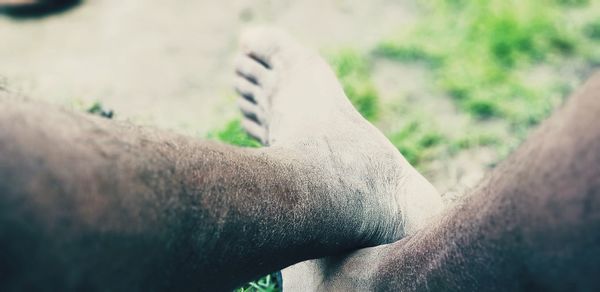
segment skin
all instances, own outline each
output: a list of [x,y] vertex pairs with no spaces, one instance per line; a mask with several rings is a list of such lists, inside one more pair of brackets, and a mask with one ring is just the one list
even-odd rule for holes
[[0,269],[2,291],[47,289],[52,290],[172,290],[229,289],[255,277],[300,261],[394,240],[399,235],[380,232],[377,219],[365,217],[361,210],[379,207],[361,196],[370,193],[366,185],[349,188],[341,175],[306,161],[305,154],[273,147],[262,150],[239,149],[216,143],[204,142],[159,131],[139,128],[94,117],[56,109],[31,102],[3,97],[0,101],[0,178]]
[[[441,197],[432,185],[417,172],[385,137],[359,114],[349,101],[331,68],[318,54],[301,45],[284,32],[273,28],[257,27],[245,31],[240,41],[240,53],[236,62],[235,88],[239,95],[238,103],[244,118],[242,124],[248,133],[261,141],[265,145],[297,150],[303,153],[310,153],[314,163],[343,174],[346,184],[355,188],[367,184],[373,198],[378,200],[378,208],[362,208],[369,218],[383,217],[389,224],[378,229],[384,232],[394,231],[401,236],[412,233],[441,211],[442,207]],[[283,275],[286,288],[297,286],[302,289],[316,286],[322,281],[323,267],[327,266],[323,259],[299,264],[284,270]]]
[[600,259],[600,132],[596,118],[600,115],[600,74],[597,74],[579,91],[570,98],[567,104],[547,121],[508,159],[498,167],[459,205],[446,211],[436,220],[419,231],[395,243],[361,250],[342,256],[328,258],[310,272],[320,274],[307,276],[321,279],[316,285],[302,284],[301,278],[284,279],[284,290],[355,291],[597,291],[599,287]]
[[597,276],[600,272],[600,208],[600,130],[597,121],[600,111],[600,75],[596,74],[583,88],[573,95],[565,106],[537,130],[520,149],[492,173],[462,205],[450,211],[437,223],[426,228],[418,234],[390,246],[383,252],[387,259],[380,262],[377,272],[381,277],[375,285],[377,290],[399,289],[404,290],[490,290],[597,291],[600,283]]
[[[430,208],[420,209],[410,205],[399,205],[412,207],[405,213],[405,239],[393,244],[356,251],[346,256],[338,256],[305,262],[283,270],[284,291],[468,291],[491,290],[507,291],[526,290],[568,290],[589,291],[596,290],[600,284],[594,275],[600,274],[600,264],[593,260],[600,258],[600,131],[595,118],[600,114],[600,74],[570,99],[569,103],[548,121],[509,159],[499,167],[460,205],[446,212],[430,224],[425,220],[439,213],[437,197],[430,184],[423,180],[411,180],[407,203],[414,198]],[[242,42],[243,57],[238,62],[237,88],[247,131],[268,145],[295,145],[300,135],[317,141],[321,130],[324,137],[331,136],[327,131],[348,133],[344,129],[353,128],[353,134],[365,140],[376,141],[379,149],[385,149],[389,143],[372,135],[360,133],[361,127],[349,123],[359,115],[351,106],[334,76],[321,58],[301,46],[280,31],[264,30],[250,32]],[[405,161],[396,168],[412,169]],[[421,210],[421,216],[412,216],[411,210]],[[319,88],[308,95],[305,88]],[[313,122],[327,127],[310,127]]]
[[[311,154],[306,158],[328,171],[342,173],[346,184],[354,189],[364,187],[372,192],[367,197],[374,200],[379,207],[364,210],[369,218],[381,217],[389,226],[381,228],[384,233],[392,232],[391,238],[402,236],[419,228],[430,218],[441,211],[442,203],[440,195],[430,183],[416,171],[382,133],[362,117],[349,101],[331,68],[318,54],[302,46],[285,33],[273,28],[258,27],[244,31],[240,43],[240,52],[236,64],[235,88],[239,95],[238,102],[243,115],[242,124],[248,133],[261,141],[267,146]],[[308,92],[307,88],[319,89]]]
[[[265,94],[274,105],[266,108],[270,118],[268,148],[244,149],[203,141],[72,112],[12,97],[5,92],[0,101],[0,178],[0,241],[0,290],[227,290],[254,278],[305,260],[340,254],[357,248],[393,242],[413,229],[441,204],[437,193],[378,131],[358,114],[346,99],[333,74],[317,55],[309,55],[280,34],[267,30],[254,30],[246,33],[241,45],[244,58],[238,65],[238,81],[261,73],[252,69],[264,65],[248,55],[263,56],[270,69],[265,74],[280,77],[270,88],[279,93],[293,93],[302,80],[309,82],[324,81],[312,85],[322,88],[323,94],[305,102],[322,102],[324,111],[305,111],[313,116],[288,114],[303,96],[297,94],[288,100],[277,99],[288,94]],[[315,70],[304,70],[296,64],[308,57],[314,60]],[[265,127],[245,119],[243,125]],[[299,117],[306,127],[298,127]]]
[[[293,290],[294,276],[306,276],[303,290],[567,290],[597,290],[600,214],[600,131],[594,122],[600,111],[600,77],[595,78],[523,146],[459,206],[444,213],[437,220],[429,221],[439,210],[437,193],[374,128],[352,110],[330,70],[317,57],[277,31],[256,30],[246,33],[237,70],[237,89],[248,103],[241,103],[246,129],[270,147],[259,149],[241,149],[57,109],[9,96],[0,96],[0,231],[0,291],[45,290],[228,290],[251,278],[307,259],[324,258],[300,265],[284,274],[284,286]],[[402,241],[343,254],[353,249],[391,242],[406,236]]]

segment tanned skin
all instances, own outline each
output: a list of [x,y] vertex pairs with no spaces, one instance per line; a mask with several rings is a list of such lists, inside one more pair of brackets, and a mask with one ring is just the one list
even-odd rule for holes
[[[437,213],[436,200],[424,180],[411,180],[401,189],[410,190],[401,204],[406,225],[405,232],[408,237],[394,244],[357,251],[348,256],[339,256],[301,263],[283,271],[283,291],[400,291],[431,290],[435,291],[526,290],[598,290],[600,269],[600,126],[596,119],[600,114],[600,76],[596,76],[580,91],[570,98],[568,104],[540,127],[519,150],[499,167],[457,207],[446,212],[435,221],[418,220]],[[341,115],[332,121],[320,124],[339,133],[351,126],[356,137],[363,140],[376,140],[367,135],[359,134],[360,128],[350,123],[352,115],[343,113],[348,98],[335,89],[339,82],[329,76],[323,60],[281,32],[262,29],[249,32],[241,41],[242,51],[257,63],[268,66],[252,66],[245,62],[238,62],[237,71],[242,73],[237,87],[242,100],[249,99],[253,103],[241,102],[248,132],[269,144],[279,143],[286,138],[294,140],[307,135],[318,142],[318,135],[302,130],[319,117]],[[410,172],[404,171],[386,181],[379,181],[380,186],[391,185]],[[385,148],[385,141],[378,141],[377,146],[372,146],[370,152]],[[325,107],[328,115],[309,115]],[[411,169],[410,165],[400,163],[398,168]],[[414,212],[416,206],[427,206],[420,212]],[[251,86],[244,79],[257,82]],[[353,159],[360,157],[357,152]]]
[[[227,290],[257,276],[306,260],[318,258],[318,281],[303,289],[288,285],[288,289],[409,291],[432,290],[598,290],[600,267],[600,131],[595,120],[600,114],[600,76],[594,78],[548,121],[514,155],[495,170],[486,181],[460,204],[427,225],[425,209],[437,209],[437,201],[424,181],[372,126],[355,114],[332,75],[318,58],[284,37],[260,31],[249,35],[238,70],[241,80],[237,87],[242,97],[251,102],[242,105],[245,129],[271,146],[261,149],[241,149],[62,110],[1,93],[0,103],[0,291],[47,290]],[[353,249],[392,242],[408,234],[399,242],[342,254]],[[299,108],[311,109],[309,119],[298,114]],[[289,273],[283,284],[292,283],[299,273]],[[302,95],[303,88],[318,89]]]
[[380,278],[376,289],[425,290],[482,290],[595,291],[600,289],[600,170],[600,75],[596,74],[581,90],[574,94],[563,108],[539,128],[518,151],[494,171],[461,206],[451,211],[441,220],[413,237],[401,241],[387,248],[388,258],[379,265]]
[[[243,82],[260,81],[262,87],[267,85],[267,79],[250,77],[278,75],[280,83],[272,84],[282,99],[264,95],[273,106],[269,111],[269,148],[243,149],[107,120],[10,97],[6,92],[0,101],[0,270],[2,290],[227,290],[254,278],[304,260],[339,254],[358,248],[393,242],[418,226],[432,211],[440,209],[439,195],[379,131],[360,116],[346,98],[332,71],[316,54],[310,54],[281,35],[260,30],[248,34],[242,50],[245,54],[236,70]],[[317,81],[318,94],[307,95],[295,90],[306,81]],[[245,111],[244,127],[266,127],[247,119],[249,111]],[[258,91],[251,90],[244,96],[259,99]],[[298,105],[304,105],[309,118],[298,111]],[[251,53],[267,58],[260,63]],[[279,56],[278,52],[289,59],[279,63]]]
[[303,260],[334,254],[361,246],[375,245],[382,242],[381,238],[367,237],[361,228],[364,220],[353,202],[341,203],[333,201],[342,189],[342,180],[308,163],[292,151],[243,149],[193,139],[151,129],[145,129],[88,115],[59,110],[46,105],[3,96],[0,102],[0,291],[46,290],[192,290],[229,289],[261,275]]

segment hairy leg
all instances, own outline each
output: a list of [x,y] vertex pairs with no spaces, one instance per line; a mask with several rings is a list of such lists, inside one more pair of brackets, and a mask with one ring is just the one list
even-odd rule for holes
[[496,168],[482,184],[457,207],[447,211],[439,220],[413,235],[392,244],[360,250],[344,257],[332,258],[329,262],[320,288],[327,290],[365,289],[379,291],[478,291],[482,290],[501,291],[597,291],[600,286],[600,190],[600,128],[597,120],[600,115],[600,75],[596,75],[578,92],[571,97],[567,104],[547,121],[506,161]]
[[[210,142],[204,142],[155,130],[142,128],[9,97],[7,93],[0,92],[0,236],[0,290],[180,290],[227,289],[258,276],[303,260],[334,254],[355,248],[390,242],[400,236],[396,223],[365,215],[379,213],[369,183],[355,184],[338,171],[312,158],[316,154],[275,146],[262,149],[243,149]],[[371,158],[365,165],[378,165],[378,158]],[[369,182],[371,173],[365,173],[364,181]],[[352,155],[352,149],[347,149],[342,155]],[[335,159],[335,153],[331,153],[328,159]]]

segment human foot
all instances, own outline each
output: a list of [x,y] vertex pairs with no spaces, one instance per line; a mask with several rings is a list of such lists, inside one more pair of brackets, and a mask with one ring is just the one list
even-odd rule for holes
[[326,62],[316,53],[301,46],[286,34],[275,29],[254,29],[246,32],[241,42],[241,53],[236,62],[236,89],[240,96],[239,105],[244,116],[243,125],[248,133],[267,145],[294,142],[303,137],[309,138],[330,129],[322,126],[335,121],[350,121],[363,123],[361,117],[353,108]]
[[278,29],[256,28],[247,31],[241,39],[241,53],[236,62],[236,73],[235,88],[239,95],[239,105],[244,117],[242,123],[246,131],[267,146],[292,147],[315,151],[313,157],[330,156],[319,162],[328,163],[348,179],[353,175],[363,176],[351,178],[359,181],[370,180],[372,191],[382,191],[364,195],[383,196],[384,205],[393,205],[389,218],[393,219],[396,214],[401,214],[402,234],[411,232],[441,207],[441,200],[436,190],[414,169],[379,131],[360,116],[346,97],[335,75],[324,60],[316,53],[305,48]]
[[[270,29],[260,28],[247,31],[241,39],[241,53],[236,62],[236,76],[235,87],[239,95],[239,105],[244,117],[242,123],[247,132],[268,146],[297,150],[304,154],[306,162],[316,165],[324,171],[336,175],[344,188],[341,199],[347,208],[355,208],[357,218],[362,218],[363,224],[357,230],[365,239],[366,246],[391,242],[417,230],[432,216],[441,210],[441,199],[436,190],[408,163],[391,143],[356,111],[345,95],[335,75],[324,60],[316,53],[303,47],[281,31]],[[317,284],[327,265],[313,262],[295,266],[284,273],[287,288],[296,279],[305,288],[313,287],[310,278]]]

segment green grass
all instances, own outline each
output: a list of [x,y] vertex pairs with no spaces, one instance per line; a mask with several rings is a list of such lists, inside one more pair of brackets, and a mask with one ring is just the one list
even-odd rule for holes
[[516,126],[537,124],[553,109],[557,101],[548,99],[560,84],[533,84],[522,78],[523,72],[534,69],[540,64],[552,64],[557,68],[568,60],[586,58],[585,52],[588,40],[600,38],[600,22],[594,21],[582,27],[564,25],[570,23],[567,12],[568,7],[585,7],[586,1],[558,1],[532,0],[528,1],[506,0],[489,0],[467,1],[431,0],[422,2],[428,15],[404,35],[382,41],[374,50],[374,54],[402,62],[424,62],[434,74],[436,86],[453,98],[460,109],[478,119],[502,118]]
[[212,132],[207,135],[209,139],[217,140],[226,143],[242,147],[260,147],[261,143],[251,137],[245,132],[240,123],[240,119],[234,119],[225,124],[221,129]]
[[593,21],[586,24],[583,31],[586,37],[590,38],[592,40],[596,41],[600,41],[600,20],[595,20],[597,21]]
[[[473,147],[488,146],[496,149],[499,157],[504,157],[525,138],[529,130],[550,114],[574,86],[571,79],[563,78],[561,71],[575,64],[587,64],[587,68],[600,63],[600,4],[582,0],[532,0],[528,1],[508,0],[420,0],[423,16],[419,21],[399,34],[383,40],[371,51],[373,58],[385,58],[402,64],[413,63],[421,64],[432,73],[431,83],[434,90],[450,98],[461,112],[476,120],[499,120],[508,125],[510,131],[509,136],[486,132],[475,122],[474,130],[458,137],[452,137],[430,125],[434,116],[412,120],[403,128],[387,134],[390,139],[405,156],[419,167],[445,153],[451,155]],[[534,82],[528,77],[538,70],[548,76],[543,82]],[[436,137],[436,143],[428,143],[426,137]]]
[[234,292],[276,292],[281,291],[280,285],[275,279],[277,278],[273,274],[263,277],[256,281],[251,282],[239,288],[234,290]]
[[346,48],[348,49],[342,49],[333,54],[329,54],[328,59],[344,89],[345,93],[356,108],[366,119],[372,121],[376,120],[379,114],[379,102],[378,93],[371,79],[370,73],[371,67],[370,60],[362,54],[355,50]]
[[422,124],[417,122],[413,122],[408,124],[400,131],[388,135],[389,140],[396,146],[407,160],[413,165],[418,166],[431,159],[431,151],[445,139],[440,133],[434,131],[422,130]]
[[101,102],[97,101],[95,101],[86,111],[91,114],[100,116],[105,118],[112,119],[114,116],[114,111],[110,109],[106,109]]

